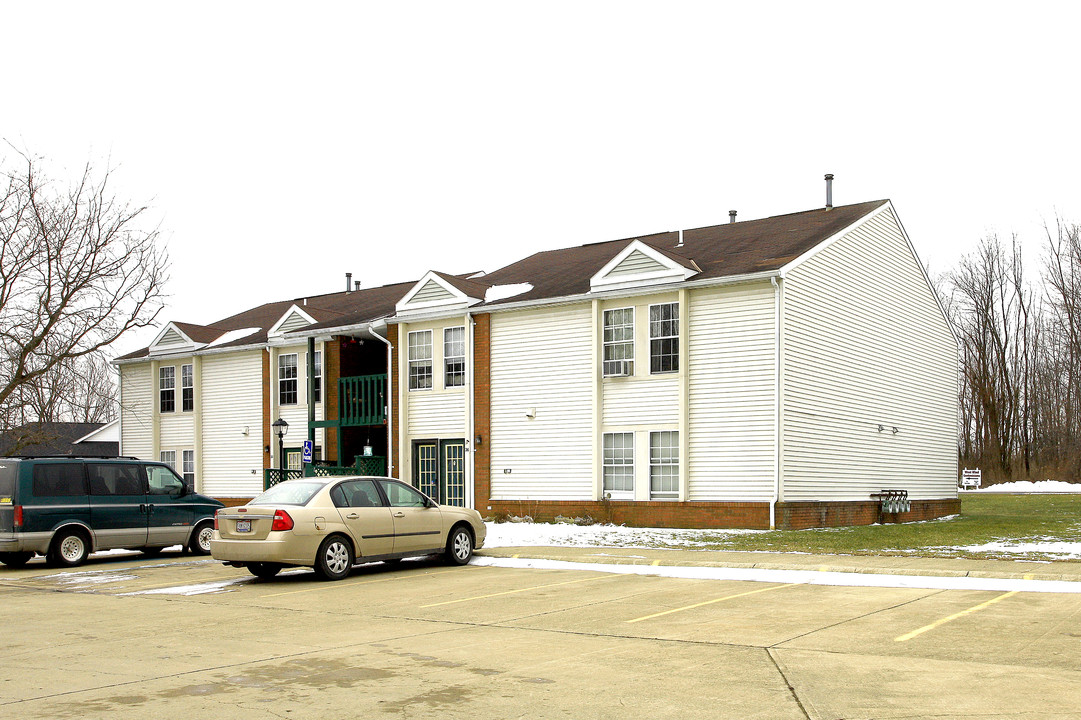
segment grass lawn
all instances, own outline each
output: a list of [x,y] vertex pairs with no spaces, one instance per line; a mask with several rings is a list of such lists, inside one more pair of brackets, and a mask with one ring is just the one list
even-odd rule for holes
[[1081,494],[1042,495],[1034,494],[964,494],[961,515],[931,521],[856,527],[767,532],[726,536],[704,532],[702,538],[718,550],[794,552],[863,555],[895,555],[933,557],[959,557],[1046,560],[1055,559],[1055,553],[1043,552],[989,551],[970,553],[956,547],[1006,541],[1011,543],[1054,542],[1081,543]]

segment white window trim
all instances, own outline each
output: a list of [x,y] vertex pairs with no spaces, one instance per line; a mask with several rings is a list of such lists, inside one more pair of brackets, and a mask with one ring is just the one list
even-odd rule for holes
[[[300,404],[300,392],[299,353],[282,353],[277,356],[277,400],[279,406],[294,406]],[[296,399],[292,402],[282,402],[282,383],[290,380],[296,383]],[[293,378],[282,378],[282,360],[289,357],[294,357],[293,367],[295,374]]]
[[[603,432],[601,442],[601,481],[602,497],[609,497],[613,500],[633,500],[635,496],[635,487],[637,483],[636,459],[635,455],[636,433],[632,431]],[[606,463],[604,455],[605,438],[614,435],[630,436],[630,474],[632,482],[630,490],[605,490],[605,469],[611,467],[626,468],[629,464],[623,463],[617,465]]]
[[[169,365],[159,366],[159,375],[158,379],[159,383],[157,409],[160,414],[171,414],[177,412],[177,379],[176,366]],[[172,392],[173,401],[173,410],[162,410],[162,394],[166,391]],[[172,369],[172,386],[166,389],[162,384],[164,379],[163,372],[168,369]]]
[[191,461],[191,465],[192,469],[190,473],[193,487],[196,480],[196,474],[195,451],[192,449],[181,449],[180,473],[181,477],[187,482],[187,475],[190,474],[186,471],[187,457],[190,453]]
[[[443,387],[453,389],[462,388],[466,387],[468,375],[466,365],[466,348],[467,340],[464,326],[453,326],[443,328]],[[462,380],[460,384],[452,385],[447,385],[447,361],[461,358],[462,364]],[[462,351],[462,355],[447,355],[447,333],[453,330],[460,330],[462,335],[461,339]]]
[[[188,363],[181,366],[180,378],[179,411],[189,413],[194,411],[195,382],[194,381],[194,363]],[[184,390],[189,388],[192,390],[192,409],[188,410],[184,410]],[[184,368],[189,368],[190,372],[189,377],[191,381],[191,385],[184,385],[184,379],[185,375]]]
[[[411,331],[407,332],[406,351],[407,370],[406,381],[408,392],[426,392],[434,390],[434,373],[435,357],[434,334],[432,330],[422,330]],[[412,348],[411,338],[415,335],[428,334],[427,344],[430,349],[430,354],[428,358],[414,359],[410,357]],[[412,369],[415,363],[419,364],[427,362],[429,367],[431,381],[428,387],[412,387],[413,377]]]
[[[651,430],[648,432],[647,447],[649,470],[648,476],[649,490],[649,500],[654,501],[679,501],[680,465],[681,460],[679,456],[680,446],[679,430]],[[653,462],[653,437],[663,432],[675,433],[675,446],[676,458],[675,462]],[[676,489],[669,495],[655,495],[653,489],[653,467],[675,467]]]
[[[652,371],[653,364],[652,341],[655,339],[675,339],[679,344],[680,338],[680,332],[678,323],[682,323],[682,314],[679,300],[648,304],[646,321],[647,327],[647,338],[649,358],[649,375],[670,375],[680,373],[680,367],[674,370]],[[653,308],[668,305],[674,305],[678,314],[676,334],[671,336],[660,336],[656,338],[652,335],[652,322],[651,317]],[[679,353],[677,349],[676,358],[676,364],[679,365]]]
[[[620,345],[629,343],[631,351],[629,360],[625,358],[624,361],[629,361],[632,366],[631,373],[626,377],[634,377],[636,368],[636,357],[635,346],[637,334],[636,329],[637,318],[636,307],[632,305],[627,307],[606,308],[601,310],[601,339],[602,343],[601,354],[602,377],[624,377],[609,373],[605,367],[605,348],[611,345]],[[610,341],[604,341],[604,332],[607,327],[605,319],[608,312],[631,310],[631,340]]]

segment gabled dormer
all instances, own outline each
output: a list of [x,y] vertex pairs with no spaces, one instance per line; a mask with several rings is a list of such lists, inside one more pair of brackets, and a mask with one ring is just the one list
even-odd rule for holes
[[148,348],[150,356],[159,355],[192,352],[205,346],[209,328],[182,323],[170,322],[162,330]]
[[315,323],[315,319],[300,307],[294,304],[290,307],[268,331],[268,338],[280,338],[286,333],[303,328]]
[[429,312],[469,307],[482,301],[488,285],[478,280],[467,280],[429,270],[405,295],[396,305],[395,309],[398,314],[405,314]]
[[683,281],[697,274],[700,270],[692,260],[658,250],[638,240],[634,240],[615,256],[590,279],[590,292],[624,289]]

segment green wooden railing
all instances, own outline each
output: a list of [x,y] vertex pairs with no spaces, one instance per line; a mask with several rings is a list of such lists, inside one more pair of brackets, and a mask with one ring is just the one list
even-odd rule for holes
[[386,476],[386,456],[355,456],[353,466],[340,466],[314,463],[305,465],[303,470],[297,469],[288,469],[283,472],[280,468],[264,469],[264,490],[286,479],[295,479],[303,477],[323,477],[356,475],[375,476]]
[[338,380],[338,418],[340,426],[366,426],[383,424],[386,419],[386,396],[387,374],[363,376],[343,377]]

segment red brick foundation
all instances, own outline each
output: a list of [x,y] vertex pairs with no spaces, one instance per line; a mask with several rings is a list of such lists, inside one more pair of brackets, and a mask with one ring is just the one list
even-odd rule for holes
[[[642,502],[620,501],[599,502],[569,501],[491,500],[477,508],[484,517],[528,516],[539,522],[551,522],[558,516],[577,518],[591,517],[598,522],[640,527],[746,529],[769,529],[769,502]],[[777,504],[776,521],[778,529],[799,529],[873,524],[879,522],[909,522],[930,519],[960,513],[960,499],[948,499],[912,501],[911,512],[881,516],[878,502],[868,501],[844,502],[793,502]]]

